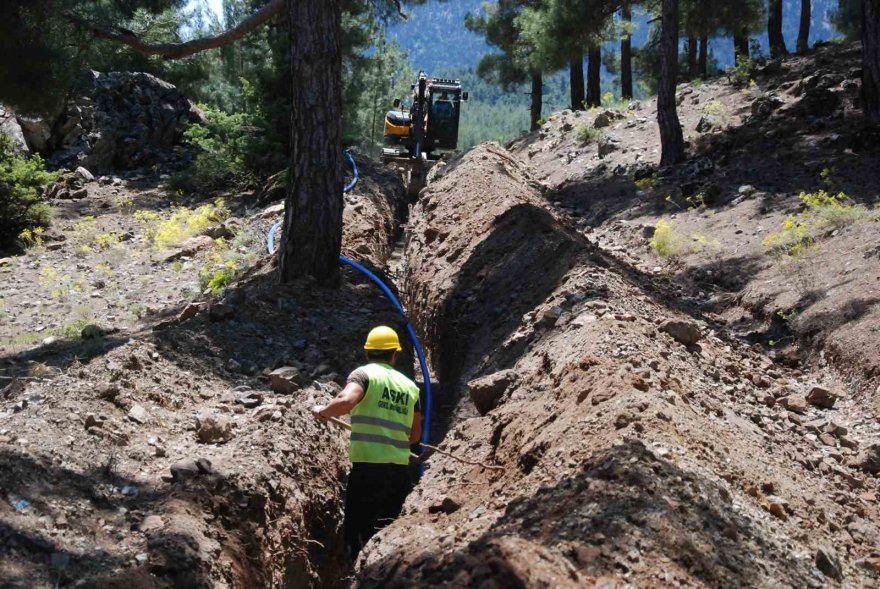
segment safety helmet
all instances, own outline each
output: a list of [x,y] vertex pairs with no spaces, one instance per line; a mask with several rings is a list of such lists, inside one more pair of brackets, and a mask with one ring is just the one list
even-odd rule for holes
[[392,328],[385,326],[378,326],[369,332],[364,348],[366,350],[389,350],[402,351],[397,333]]

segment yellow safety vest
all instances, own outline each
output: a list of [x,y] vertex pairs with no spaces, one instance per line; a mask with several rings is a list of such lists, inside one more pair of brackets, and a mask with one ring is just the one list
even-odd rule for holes
[[419,389],[412,381],[386,364],[370,364],[362,367],[369,377],[369,386],[363,398],[351,412],[351,431],[350,458],[352,462],[395,464],[408,464],[410,451],[409,438],[413,423],[416,404],[419,398]]

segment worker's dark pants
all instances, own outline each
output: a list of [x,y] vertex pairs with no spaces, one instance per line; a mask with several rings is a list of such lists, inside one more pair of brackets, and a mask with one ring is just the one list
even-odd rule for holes
[[353,463],[346,490],[344,524],[344,538],[349,557],[354,561],[364,544],[378,531],[393,521],[400,513],[405,499],[410,487],[409,469],[406,465],[388,464]]

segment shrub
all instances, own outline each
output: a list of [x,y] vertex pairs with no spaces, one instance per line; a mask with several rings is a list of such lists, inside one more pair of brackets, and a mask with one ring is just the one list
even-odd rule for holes
[[657,255],[663,258],[676,258],[687,253],[689,249],[686,236],[676,231],[670,222],[662,219],[657,222],[654,236],[651,242],[651,245]]
[[258,130],[255,124],[254,116],[247,113],[230,114],[204,105],[200,105],[206,116],[206,124],[193,124],[184,132],[185,139],[199,151],[191,168],[173,177],[172,185],[177,188],[189,191],[197,189],[214,189],[231,186],[241,188],[255,187],[259,180],[253,160],[254,154],[258,149]]
[[[811,193],[801,192],[800,199],[804,208],[803,212],[796,216],[786,218],[781,232],[768,235],[762,243],[766,247],[776,256],[788,256],[794,258],[801,258],[808,252],[815,242],[816,234],[820,229],[830,226],[838,229],[856,223],[872,219],[872,213],[864,205],[856,204],[844,193],[832,194],[823,190]],[[824,183],[828,176],[823,170],[822,179]]]
[[39,245],[37,229],[48,225],[51,218],[51,211],[42,194],[42,188],[56,180],[57,174],[47,172],[39,155],[35,155],[28,159],[21,158],[14,153],[11,139],[0,132],[0,250],[16,246],[16,240],[20,240],[18,246]]
[[592,127],[586,124],[580,124],[575,129],[575,137],[577,141],[583,144],[589,143],[603,136],[604,133],[600,130]]
[[726,74],[730,82],[736,85],[745,87],[749,86],[752,81],[752,77],[756,69],[756,62],[748,57],[740,56],[737,57],[735,66],[727,70]]
[[188,238],[201,234],[207,229],[225,220],[230,216],[231,212],[226,206],[224,199],[218,199],[212,204],[207,204],[194,209],[179,207],[173,209],[170,217],[163,221],[161,215],[155,212],[139,210],[135,212],[135,219],[144,224],[144,236],[146,241],[151,242],[158,248],[163,249],[179,245]]

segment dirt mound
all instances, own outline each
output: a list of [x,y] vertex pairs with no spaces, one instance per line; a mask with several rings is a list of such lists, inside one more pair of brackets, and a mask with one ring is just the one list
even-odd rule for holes
[[[860,436],[865,430],[836,423],[838,412],[807,405],[813,378],[777,365],[750,347],[722,337],[713,318],[680,312],[687,309],[646,276],[591,246],[556,215],[531,184],[528,168],[496,145],[483,145],[438,173],[411,219],[406,292],[444,383],[447,419],[436,433],[444,449],[504,466],[503,473],[461,464],[435,454],[421,484],[407,502],[404,515],[367,546],[361,566],[361,586],[588,586],[704,586],[819,587],[841,572],[850,587],[867,584],[876,525],[876,479],[857,471],[855,450],[837,447],[843,436]],[[492,395],[495,408],[479,417],[465,391]],[[838,382],[823,383],[839,392]]]
[[[738,85],[724,78],[678,86],[679,112],[692,160],[674,170],[656,170],[660,144],[655,129],[656,101],[636,102],[621,110],[556,113],[539,131],[512,142],[511,151],[529,162],[549,188],[555,210],[590,232],[590,238],[610,253],[654,278],[667,278],[683,300],[724,318],[732,335],[763,345],[770,356],[790,366],[834,366],[849,379],[857,402],[876,411],[880,404],[880,348],[873,344],[880,321],[877,291],[880,263],[875,247],[880,229],[878,203],[877,137],[864,129],[859,103],[860,53],[859,45],[828,45],[810,54],[767,63]],[[815,196],[845,194],[846,209],[822,208],[800,198],[801,193]],[[655,228],[665,222],[664,240],[672,245],[659,252],[652,244]],[[784,243],[806,245],[789,255],[784,247],[771,248],[767,243],[775,233]],[[807,229],[807,239],[797,240],[798,224]],[[598,153],[609,140],[615,149]]]

